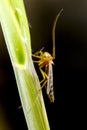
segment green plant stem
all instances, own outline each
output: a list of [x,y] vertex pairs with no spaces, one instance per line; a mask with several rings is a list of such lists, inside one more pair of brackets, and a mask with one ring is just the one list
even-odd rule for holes
[[30,35],[28,27],[28,24],[24,7],[23,1],[21,0],[0,0],[0,20],[3,32],[8,50],[10,56],[14,71],[17,83],[19,93],[25,117],[27,124],[29,130],[50,130],[45,108],[41,91],[39,92],[40,87],[40,83],[39,82],[38,77],[36,74],[33,63],[31,55],[31,46]]

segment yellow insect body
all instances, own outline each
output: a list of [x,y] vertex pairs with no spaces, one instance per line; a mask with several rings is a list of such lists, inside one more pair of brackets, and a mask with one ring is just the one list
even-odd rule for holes
[[50,102],[54,102],[54,98],[55,100],[54,96],[54,92],[53,88],[54,90],[53,83],[53,71],[52,64],[54,64],[53,61],[55,58],[55,30],[57,22],[58,19],[60,15],[63,10],[62,8],[56,17],[56,19],[54,21],[52,32],[53,47],[53,52],[52,56],[51,54],[47,52],[43,52],[43,47],[38,53],[37,51],[34,55],[33,53],[33,57],[39,58],[37,59],[39,60],[33,62],[39,63],[38,64],[39,68],[41,73],[43,77],[43,79],[40,83],[42,84],[41,90],[45,85],[46,88],[46,92],[50,101]]

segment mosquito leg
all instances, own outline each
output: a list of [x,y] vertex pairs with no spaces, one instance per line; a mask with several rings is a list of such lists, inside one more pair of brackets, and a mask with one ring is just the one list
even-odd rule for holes
[[41,59],[40,58],[40,56],[33,54],[32,55],[33,57]]
[[[40,68],[40,71],[43,77],[43,80],[39,83],[42,84],[41,88],[38,90],[41,91],[43,87],[45,86],[48,80],[48,77],[47,74]],[[44,83],[43,82],[44,82]],[[43,83],[43,84],[42,83]]]
[[35,52],[34,56],[35,55],[38,55],[43,53],[43,51],[44,47],[43,46],[40,50],[40,51]]
[[41,84],[46,80],[44,79],[40,81],[40,85]]
[[48,77],[46,73],[40,68],[40,71],[43,77],[43,78],[40,82],[41,85],[47,78],[48,81]]
[[40,71],[44,79],[46,79],[44,78],[48,79],[48,75],[40,68]]
[[48,81],[48,79],[46,80],[45,81],[39,90],[43,90],[42,89],[46,84]]
[[54,21],[52,32],[52,36],[53,46],[53,53],[52,51],[53,55],[52,53],[53,59],[55,59],[55,31],[57,22],[59,18],[59,17],[63,11],[63,9],[61,9],[59,13],[57,15]]
[[39,61],[32,61],[35,63],[39,63]]

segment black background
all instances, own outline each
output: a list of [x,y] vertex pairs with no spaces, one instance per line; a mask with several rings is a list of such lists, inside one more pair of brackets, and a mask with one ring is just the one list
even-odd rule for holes
[[[85,0],[47,0],[41,1],[39,0],[31,1],[26,0],[25,3],[26,11],[28,18],[30,29],[31,36],[32,50],[34,52],[39,50],[44,46],[46,51],[50,52],[51,54],[52,48],[52,35],[51,35],[53,23],[54,19],[62,7],[64,10],[59,19],[56,29],[56,59],[54,60],[55,64],[55,66],[53,66],[54,72],[54,84],[55,98],[55,102],[54,104],[50,104],[50,103],[43,89],[45,103],[51,130],[61,130],[61,129],[65,130],[65,128],[69,129],[74,128],[81,128],[85,127],[85,120],[86,112],[85,114],[86,106],[86,97],[87,75],[86,77],[87,71],[87,1]],[[21,129],[23,130],[27,130],[27,128],[25,120],[23,114],[22,109],[17,108],[21,105],[19,97],[16,83],[13,71],[7,50],[1,28],[0,30],[0,116],[5,116],[6,124],[8,124],[8,130],[12,129],[13,130],[17,130]],[[38,72],[38,67],[37,70]]]

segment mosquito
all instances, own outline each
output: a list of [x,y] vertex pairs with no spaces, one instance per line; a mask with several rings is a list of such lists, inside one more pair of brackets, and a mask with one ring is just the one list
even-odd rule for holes
[[39,68],[43,78],[41,82],[39,83],[42,84],[41,89],[45,86],[46,90],[46,92],[51,103],[53,103],[55,99],[54,94],[53,79],[53,70],[52,65],[54,65],[53,59],[54,61],[55,57],[55,31],[57,22],[59,17],[63,10],[62,8],[59,13],[57,15],[54,21],[52,31],[52,39],[53,45],[52,56],[49,52],[45,52],[44,53],[43,48],[39,51],[34,54],[33,53],[33,57],[37,58],[38,60],[33,62],[38,63]]

